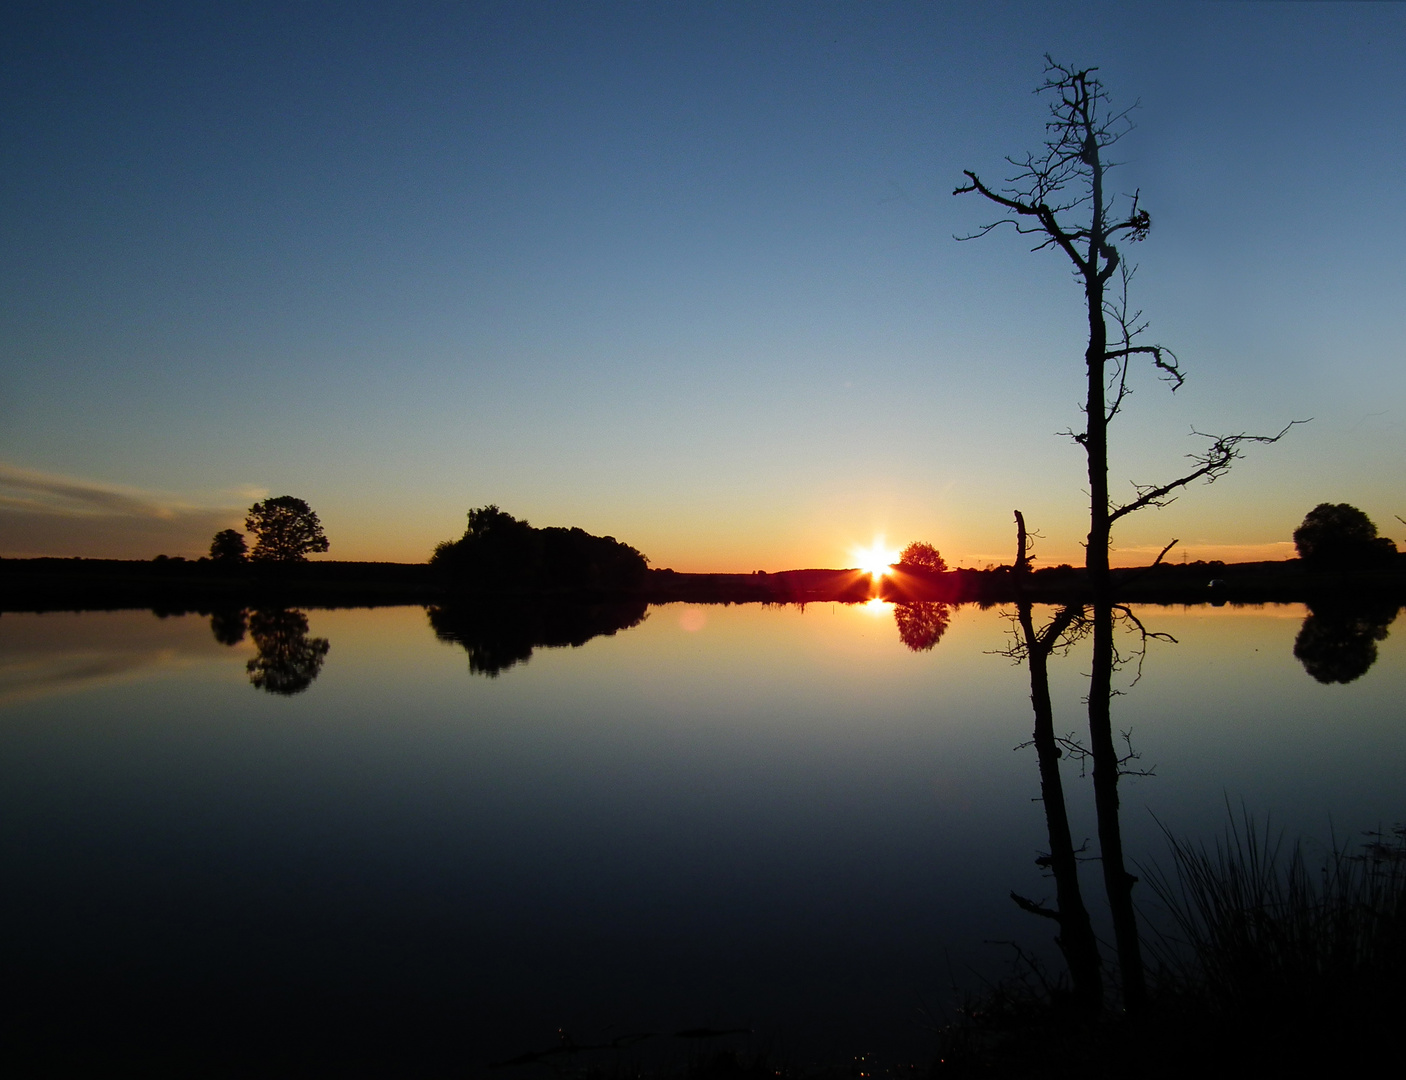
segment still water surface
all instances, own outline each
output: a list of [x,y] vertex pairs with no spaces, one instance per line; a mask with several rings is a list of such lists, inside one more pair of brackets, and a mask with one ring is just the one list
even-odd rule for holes
[[[234,642],[245,624],[140,611],[0,616],[0,851],[9,1037],[30,1045],[177,1045],[198,1056],[221,1044],[252,1053],[291,1037],[313,1053],[412,1055],[418,1045],[468,1070],[551,1045],[562,1028],[583,1043],[637,1031],[749,1027],[782,1058],[832,1061],[870,1050],[890,1059],[925,1060],[953,990],[1003,970],[1010,940],[1054,961],[1049,925],[1018,910],[1007,895],[1053,896],[1034,859],[1046,846],[1031,729],[1028,676],[1007,658],[1011,623],[999,610],[957,609],[934,649],[906,649],[887,605],[653,607],[637,625],[499,667],[436,635],[425,609],[319,610]],[[1376,664],[1348,684],[1316,682],[1292,653],[1305,608],[1141,608],[1141,620],[1178,643],[1152,642],[1140,681],[1123,671],[1113,717],[1154,777],[1126,777],[1121,788],[1126,850],[1142,862],[1164,855],[1158,821],[1181,836],[1211,839],[1225,826],[1227,801],[1317,845],[1406,819],[1406,650],[1398,634],[1378,642]],[[1088,655],[1078,647],[1050,665],[1058,731],[1081,733]],[[1067,760],[1065,783],[1076,840],[1095,837],[1090,782]],[[257,661],[280,633],[304,666],[282,676]],[[1099,898],[1097,863],[1086,865],[1085,897]]]

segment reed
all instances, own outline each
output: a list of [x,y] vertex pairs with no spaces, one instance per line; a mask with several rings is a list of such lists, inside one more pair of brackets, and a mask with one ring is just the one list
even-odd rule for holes
[[1143,875],[1170,917],[1170,924],[1154,941],[1164,995],[1193,1000],[1197,1011],[1220,1024],[1248,1030],[1285,1029],[1302,1038],[1311,1030],[1327,1035],[1330,1029],[1352,1028],[1399,1011],[1404,996],[1402,974],[1406,960],[1406,826],[1367,834],[1367,842],[1352,849],[1335,842],[1322,860],[1310,861],[1301,842],[1287,846],[1244,812],[1210,848],[1180,840],[1164,829],[1171,855],[1170,871],[1143,867]]

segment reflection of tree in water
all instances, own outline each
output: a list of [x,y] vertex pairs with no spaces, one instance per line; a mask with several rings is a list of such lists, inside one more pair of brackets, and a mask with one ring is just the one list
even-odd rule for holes
[[911,650],[916,652],[930,650],[939,642],[949,624],[950,618],[950,606],[939,602],[912,602],[895,605],[894,615],[901,640]]
[[216,641],[222,645],[231,646],[237,645],[244,640],[248,626],[247,610],[241,608],[214,612],[210,618],[211,631]]
[[1377,603],[1366,605],[1312,605],[1294,643],[1294,656],[1301,661],[1307,673],[1320,683],[1348,683],[1364,675],[1377,660],[1377,642],[1385,640],[1398,611],[1396,604]]
[[643,600],[600,604],[480,604],[460,606],[430,607],[427,612],[432,627],[439,640],[460,644],[468,652],[470,672],[491,677],[529,659],[536,647],[581,646],[595,636],[608,635],[637,625],[645,619],[648,607]]
[[308,638],[308,618],[299,610],[276,609],[269,611],[254,611],[249,617],[249,630],[259,654],[246,664],[250,682],[257,688],[279,695],[292,695],[304,691],[319,674],[330,645],[325,638]]

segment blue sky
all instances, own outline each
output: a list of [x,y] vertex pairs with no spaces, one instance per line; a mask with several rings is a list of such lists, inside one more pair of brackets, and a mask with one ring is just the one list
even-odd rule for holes
[[1042,56],[1098,68],[1116,104],[1141,103],[1112,180],[1153,214],[1133,297],[1190,374],[1177,395],[1142,377],[1113,438],[1114,486],[1173,475],[1196,445],[1188,430],[1265,432],[1313,416],[1277,446],[1256,449],[1224,479],[1120,527],[1115,559],[1135,563],[1177,536],[1191,558],[1273,556],[1316,502],[1354,502],[1401,542],[1406,536],[1403,345],[1406,6],[1375,4],[334,4],[10,5],[0,50],[0,554],[196,555],[261,494],[298,494],[320,512],[336,557],[417,560],[462,529],[466,509],[492,502],[539,525],[574,524],[629,540],[659,564],[692,571],[850,564],[855,545],[925,539],[968,566],[1010,560],[1014,507],[1040,529],[1045,560],[1080,562],[1086,510],[1080,451],[1056,433],[1081,421],[1081,296],[1062,260],[1004,232],[964,245],[952,239],[989,218],[976,200],[950,196],[965,167],[991,179],[1043,137]]

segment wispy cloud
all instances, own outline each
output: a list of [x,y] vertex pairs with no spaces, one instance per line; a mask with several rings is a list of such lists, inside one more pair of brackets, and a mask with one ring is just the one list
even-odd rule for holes
[[215,531],[239,523],[250,490],[222,492],[204,505],[164,493],[50,473],[0,462],[0,555],[19,557],[44,555],[125,558],[149,558],[158,553],[192,555],[204,554]]
[[100,483],[23,468],[0,462],[0,507],[73,516],[113,515],[145,517],[169,520],[188,507],[135,488]]

